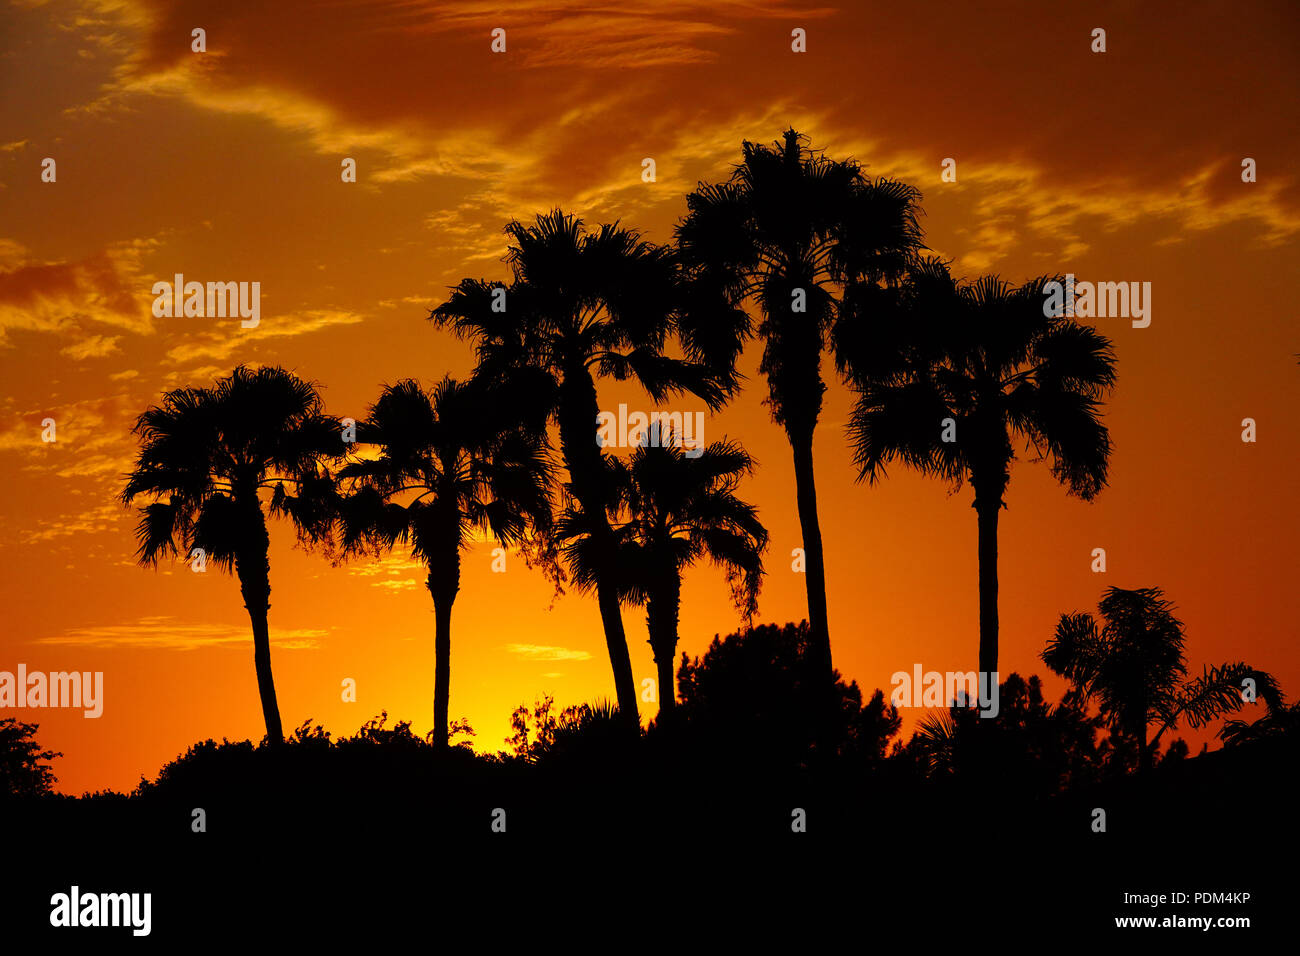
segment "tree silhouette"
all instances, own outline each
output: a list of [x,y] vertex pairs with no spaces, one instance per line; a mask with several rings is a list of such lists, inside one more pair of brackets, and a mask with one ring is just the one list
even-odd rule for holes
[[[1050,669],[1071,682],[1071,698],[1084,705],[1095,701],[1107,726],[1137,749],[1140,770],[1150,769],[1161,735],[1184,718],[1194,729],[1226,713],[1240,709],[1245,679],[1250,678],[1261,688],[1261,695],[1280,701],[1273,677],[1239,662],[1206,669],[1201,676],[1188,681],[1184,653],[1184,625],[1174,616],[1174,608],[1158,588],[1127,590],[1109,587],[1099,604],[1103,625],[1087,613],[1062,614],[1054,637],[1040,656]],[[1155,724],[1157,732],[1148,742],[1147,727]]]
[[1040,679],[1035,675],[1026,680],[1013,672],[999,686],[997,719],[982,719],[972,700],[953,700],[947,709],[929,711],[920,720],[909,743],[898,751],[900,759],[913,761],[926,777],[970,779],[973,774],[983,783],[1010,793],[1049,795],[1098,780],[1104,751],[1095,741],[1099,718],[1089,717],[1079,701],[1068,695],[1056,706],[1044,699]]
[[1066,317],[1044,315],[1046,276],[1014,288],[993,276],[958,284],[938,259],[926,259],[895,289],[856,287],[847,294],[843,319],[836,331],[837,360],[858,396],[847,426],[861,480],[877,481],[895,459],[922,472],[973,486],[978,525],[980,623],[979,670],[998,673],[998,597],[997,530],[1018,442],[1033,452],[1034,460],[1051,459],[1053,476],[1072,494],[1090,501],[1105,485],[1112,441],[1101,419],[1101,399],[1115,382],[1115,358],[1108,338]]
[[[767,531],[758,520],[756,509],[735,495],[741,479],[752,473],[754,462],[739,444],[725,440],[688,453],[656,424],[626,463],[618,458],[609,460],[610,481],[616,492],[612,520],[621,522],[615,528],[621,597],[646,607],[648,633],[658,674],[661,715],[670,713],[675,705],[674,667],[678,635],[682,571],[704,557],[725,570],[737,608],[748,621],[755,615],[763,571],[762,556],[768,541]],[[560,522],[559,533],[576,585],[587,590],[596,585],[603,557],[595,533],[597,526],[575,502]]]
[[767,401],[775,421],[784,428],[792,448],[813,649],[826,676],[832,671],[822,539],[817,511],[812,444],[825,390],[820,370],[821,354],[838,307],[834,292],[850,281],[867,284],[897,282],[921,244],[917,190],[889,179],[868,180],[856,162],[832,160],[806,146],[806,139],[792,129],[773,145],[742,144],[743,159],[727,182],[700,186],[687,197],[688,213],[676,230],[681,253],[702,282],[720,286],[734,305],[754,301],[763,317],[757,330],[765,344],[760,367],[770,387]]
[[822,678],[819,657],[813,648],[810,625],[805,621],[798,624],[761,625],[714,640],[702,656],[692,659],[683,654],[678,672],[681,701],[677,717],[689,727],[711,762],[727,759],[733,766],[763,770],[827,765],[827,758],[837,757],[866,766],[878,765],[901,723],[897,709],[876,689],[866,703],[856,682],[846,682],[837,675],[829,685]]
[[180,388],[164,394],[162,402],[141,413],[133,430],[142,441],[134,471],[128,477],[121,501],[128,506],[142,495],[156,499],[140,509],[138,562],[153,567],[165,554],[193,556],[197,548],[221,570],[235,570],[252,627],[255,665],[267,737],[274,746],[284,742],[271,665],[268,620],[270,585],[266,513],[291,519],[303,544],[326,540],[330,529],[333,482],[325,463],[343,451],[340,420],[325,414],[316,386],[279,367],[248,368],[241,365],[210,388]]
[[[594,546],[601,554],[600,568],[612,568],[617,542],[605,516],[613,498],[597,435],[598,403],[595,380],[601,376],[638,381],[656,402],[683,392],[694,393],[712,408],[719,406],[736,384],[733,362],[739,349],[741,316],[684,274],[672,250],[642,241],[638,233],[611,223],[587,232],[581,220],[555,209],[528,225],[513,220],[504,230],[512,241],[505,259],[514,274],[509,286],[487,280],[464,279],[429,318],[476,343],[480,375],[512,380],[531,390],[531,400],[558,424],[561,454],[569,474],[569,489],[591,519]],[[596,591],[620,709],[630,730],[639,727],[636,693],[616,584],[604,570],[597,576]],[[665,355],[665,348],[674,338],[684,352],[681,358]]]
[[449,737],[451,611],[460,586],[460,552],[470,545],[475,532],[485,531],[506,547],[522,543],[529,531],[547,533],[551,519],[551,470],[545,442],[544,419],[532,414],[524,396],[489,387],[481,378],[461,383],[447,376],[429,392],[409,378],[387,388],[357,428],[357,442],[377,446],[378,455],[350,462],[339,471],[339,479],[350,482],[351,492],[339,502],[343,554],[383,552],[409,542],[411,555],[429,569],[426,584],[435,606],[434,746],[446,749]]
[[[40,796],[51,792],[55,777],[48,761],[63,754],[42,749],[35,737],[39,725],[23,723],[13,718],[0,719],[0,798]],[[27,688],[20,688],[19,693],[25,693]]]

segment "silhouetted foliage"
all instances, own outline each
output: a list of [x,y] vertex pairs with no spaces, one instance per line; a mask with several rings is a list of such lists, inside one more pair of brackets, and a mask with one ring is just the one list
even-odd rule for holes
[[537,701],[532,709],[522,704],[512,715],[511,723],[514,733],[506,742],[515,758],[529,764],[548,764],[556,761],[583,762],[589,770],[601,765],[604,760],[626,754],[628,750],[628,740],[620,721],[617,706],[609,701],[571,705],[555,715],[553,697],[548,695]]
[[732,761],[782,769],[824,762],[836,756],[863,766],[880,763],[890,738],[896,734],[902,721],[878,689],[865,705],[856,682],[845,683],[838,674],[828,687],[816,652],[811,648],[808,622],[797,624],[763,625],[722,638],[715,637],[703,656],[692,660],[684,654],[678,672],[681,716],[698,745]]
[[[848,285],[892,285],[898,281],[922,245],[918,191],[903,183],[883,178],[870,180],[855,160],[833,160],[808,145],[808,138],[790,128],[773,144],[742,143],[742,159],[726,182],[700,185],[687,197],[688,213],[675,230],[681,254],[700,283],[721,288],[735,308],[754,302],[762,315],[757,331],[765,346],[759,368],[768,381],[768,403],[774,420],[786,431],[793,454],[797,507],[806,559],[805,575],[813,649],[828,680],[832,670],[823,557],[811,447],[826,388],[820,372],[821,357],[841,303],[834,294]],[[746,337],[752,332],[747,320],[740,330]]]
[[279,367],[250,368],[240,365],[210,388],[180,388],[165,394],[161,403],[141,413],[134,428],[142,447],[120,499],[128,506],[142,495],[153,502],[140,509],[138,562],[153,567],[166,555],[190,558],[196,548],[219,569],[236,572],[252,628],[255,667],[267,735],[275,745],[284,741],[272,670],[267,616],[270,604],[269,538],[265,514],[290,518],[302,543],[313,544],[328,540],[334,513],[334,482],[325,464],[344,450],[340,420],[325,413],[316,386]]
[[504,547],[534,545],[523,554],[542,555],[543,565],[554,565],[551,537],[553,475],[545,433],[545,412],[533,412],[528,396],[502,382],[493,383],[477,376],[464,383],[445,377],[429,392],[409,378],[386,388],[363,422],[357,423],[357,443],[376,450],[374,457],[363,454],[340,469],[338,477],[350,490],[337,502],[343,556],[384,553],[402,545],[428,570],[426,585],[435,607],[434,742],[446,747],[449,735],[451,615],[460,587],[461,555],[477,530],[489,534]]
[[1226,721],[1218,734],[1226,747],[1236,747],[1256,741],[1289,738],[1293,740],[1300,736],[1300,703],[1286,705],[1279,702],[1268,704],[1268,713],[1252,722],[1234,718]]
[[979,671],[998,672],[997,526],[1018,449],[1050,461],[1053,475],[1072,494],[1090,501],[1106,484],[1111,442],[1102,418],[1102,400],[1117,379],[1111,341],[1092,328],[1064,316],[1045,315],[1045,287],[1053,277],[1039,277],[1016,288],[991,275],[967,283],[955,280],[942,261],[932,258],[915,265],[897,287],[854,286],[845,293],[845,308],[835,331],[837,361],[858,397],[847,427],[860,480],[877,481],[894,461],[954,483],[970,482],[977,514],[980,615]]
[[[696,395],[711,408],[720,407],[738,384],[734,368],[744,317],[683,270],[674,249],[645,242],[638,233],[614,223],[588,230],[580,219],[556,209],[528,224],[513,220],[505,230],[511,241],[506,258],[514,276],[510,284],[464,278],[429,318],[475,344],[479,362],[475,374],[498,382],[512,380],[529,391],[531,405],[558,425],[561,452],[569,475],[568,488],[589,518],[594,547],[602,552],[601,566],[613,568],[616,543],[606,515],[613,495],[597,438],[598,404],[595,381],[600,377],[637,381],[656,402],[685,391]],[[636,689],[620,610],[617,583],[604,571],[597,575],[596,588],[619,705],[629,733],[639,730]],[[667,353],[673,341],[682,349],[682,358]]]
[[908,744],[896,747],[891,759],[914,766],[921,774],[932,779],[980,779],[1001,791],[1043,796],[1061,793],[1069,787],[1093,782],[1101,778],[1106,751],[1096,740],[1100,718],[1090,718],[1078,704],[1069,698],[1054,706],[1044,699],[1039,678],[1032,675],[1028,681],[1013,673],[1000,684],[997,716],[981,717],[979,708],[967,701],[953,702],[947,710],[929,712],[921,719]]
[[[1174,614],[1174,607],[1157,587],[1128,590],[1112,587],[1107,590],[1099,604],[1103,625],[1086,613],[1062,614],[1054,637],[1040,656],[1049,667],[1071,683],[1070,697],[1083,706],[1095,702],[1108,729],[1133,743],[1139,768],[1151,767],[1162,734],[1184,720],[1195,729],[1242,706],[1244,681],[1254,680],[1261,695],[1280,704],[1281,696],[1273,677],[1239,662],[1206,669],[1200,677],[1188,680],[1184,651],[1184,625]],[[1158,729],[1148,742],[1147,729],[1154,724]]]
[[[675,701],[673,670],[678,642],[682,572],[703,558],[724,569],[736,606],[748,624],[757,611],[757,598],[763,575],[762,557],[769,535],[758,519],[757,510],[737,495],[741,478],[752,474],[754,462],[739,444],[725,439],[691,451],[682,448],[655,423],[629,460],[610,459],[606,465],[614,497],[605,520],[614,522],[616,586],[623,601],[645,605],[649,639],[657,669],[661,712],[672,711]],[[576,500],[572,502],[557,526],[574,582],[583,590],[594,587],[600,574],[612,571],[598,535],[601,524],[592,522]]]
[[40,725],[23,723],[14,718],[0,719],[0,798],[41,796],[51,792],[56,779],[49,761],[63,754],[42,749],[34,737]]

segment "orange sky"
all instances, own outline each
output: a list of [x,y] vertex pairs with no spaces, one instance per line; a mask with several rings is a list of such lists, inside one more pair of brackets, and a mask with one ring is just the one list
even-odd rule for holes
[[[1163,586],[1187,622],[1189,667],[1244,658],[1300,694],[1296,601],[1297,317],[1297,23],[1287,4],[1090,4],[1085,11],[1014,4],[805,5],[741,0],[698,5],[681,2],[447,4],[186,3],[183,12],[139,0],[17,2],[0,8],[0,573],[6,614],[0,638],[0,670],[103,670],[107,699],[98,721],[70,711],[0,711],[39,723],[64,791],[129,788],[197,739],[262,735],[247,619],[233,577],[133,566],[133,517],[113,501],[135,451],[129,424],[164,388],[209,382],[242,361],[283,365],[322,384],[330,412],[359,417],[385,382],[469,372],[471,351],[423,320],[461,276],[504,277],[502,224],[558,204],[592,223],[620,219],[666,241],[695,181],[724,179],[744,138],[770,142],[791,123],[836,157],[852,156],[923,190],[928,244],[966,275],[994,271],[1011,281],[1062,270],[1084,279],[1152,282],[1151,327],[1097,319],[1117,348],[1120,378],[1107,418],[1115,444],[1110,487],[1091,505],[1067,498],[1042,465],[1017,464],[1001,524],[1002,671],[1046,672],[1037,657],[1062,611],[1093,610],[1104,586]],[[969,496],[900,469],[872,490],[856,484],[842,433],[849,396],[832,386],[815,445],[835,664],[870,691],[901,669],[971,669],[977,645],[975,523]],[[343,734],[381,711],[431,727],[433,613],[420,570],[403,557],[339,568],[294,548],[288,528],[273,531],[271,621],[276,685],[286,728],[309,718]],[[516,559],[494,575],[488,543],[469,553],[453,621],[451,716],[470,718],[482,749],[500,748],[511,709],[548,691],[562,704],[614,695],[595,601],[571,595],[551,604],[548,584]],[[788,445],[763,406],[757,344],[742,359],[750,388],[706,425],[706,437],[739,437],[761,465],[746,487],[773,536],[759,619],[778,623],[806,616],[803,582],[788,560],[799,539]],[[252,331],[229,319],[153,319],[151,285],[178,272],[198,281],[260,281],[263,321]],[[685,578],[681,650],[694,654],[738,625],[721,573],[702,567]],[[641,612],[626,612],[636,678],[654,676]],[[604,387],[602,406],[651,407],[634,389]],[[359,182],[340,183],[342,157],[357,159]],[[1094,547],[1107,548],[1108,574],[1088,570]],[[507,53],[489,52],[492,28],[507,29]],[[807,54],[790,52],[792,28],[807,29]],[[1092,28],[1106,28],[1108,53],[1090,52]],[[1258,183],[1241,183],[1240,161],[1257,159]],[[940,182],[943,158],[957,159],[958,183]],[[1258,443],[1240,441],[1242,418],[1258,421]],[[57,183],[40,182],[42,158],[57,160]],[[192,28],[206,29],[208,52],[190,52]],[[43,418],[57,420],[58,442],[40,442]],[[642,158],[656,159],[658,182],[641,182]],[[345,677],[357,680],[358,702],[339,699]]]

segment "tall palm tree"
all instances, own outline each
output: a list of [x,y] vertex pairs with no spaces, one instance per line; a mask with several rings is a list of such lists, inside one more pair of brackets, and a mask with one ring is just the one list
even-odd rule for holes
[[210,388],[180,388],[164,394],[162,402],[141,413],[133,430],[141,438],[141,450],[121,498],[127,506],[143,495],[155,500],[140,509],[138,563],[154,567],[164,555],[204,553],[205,560],[237,575],[253,633],[255,667],[268,740],[274,745],[284,742],[272,672],[268,624],[270,583],[266,513],[291,519],[302,543],[326,540],[330,530],[333,481],[325,464],[344,450],[340,421],[325,413],[316,386],[281,368],[239,366]]
[[[1160,588],[1125,589],[1108,588],[1099,604],[1103,625],[1087,613],[1064,614],[1041,657],[1048,667],[1071,683],[1070,698],[1083,705],[1095,701],[1108,728],[1137,747],[1140,770],[1150,769],[1161,735],[1185,717],[1191,728],[1197,728],[1226,713],[1240,709],[1245,678],[1255,679],[1264,698],[1277,703],[1281,699],[1274,677],[1238,662],[1205,669],[1201,676],[1188,681],[1184,653],[1185,630]],[[1156,725],[1156,734],[1148,741],[1148,726]]]
[[[569,475],[569,489],[593,522],[593,546],[601,553],[600,568],[612,568],[616,543],[605,513],[613,498],[596,429],[600,410],[595,381],[602,376],[638,381],[656,402],[685,391],[696,395],[716,409],[736,387],[734,360],[739,351],[743,316],[684,273],[672,250],[643,241],[637,232],[612,224],[588,232],[581,221],[556,209],[528,225],[515,220],[505,227],[511,242],[505,259],[513,274],[509,284],[465,278],[429,318],[477,344],[479,374],[525,386],[533,391],[531,401],[558,425],[561,453]],[[629,728],[639,728],[637,698],[616,585],[604,570],[597,576],[596,591],[620,709]],[[673,339],[682,350],[682,358],[664,354]]]
[[980,627],[979,664],[982,673],[998,673],[998,609],[997,528],[1018,445],[1051,462],[1052,472],[1068,493],[1090,501],[1105,487],[1112,440],[1101,418],[1103,397],[1116,381],[1115,358],[1108,338],[1066,317],[1045,314],[1047,276],[1014,288],[991,275],[969,283],[955,283],[943,262],[931,258],[915,266],[909,279],[895,290],[852,289],[836,335],[837,360],[858,396],[847,426],[861,480],[877,481],[894,459],[923,472],[973,486],[978,529]]
[[[750,622],[757,610],[757,597],[763,574],[762,555],[768,543],[768,533],[759,521],[755,507],[736,496],[739,482],[753,472],[754,461],[737,442],[716,441],[692,457],[669,437],[663,440],[657,425],[627,461],[611,459],[608,466],[616,497],[611,513],[618,546],[618,588],[626,601],[646,606],[649,640],[657,667],[661,716],[671,713],[675,703],[674,662],[678,640],[681,578],[683,571],[704,557],[725,570],[738,611]],[[603,554],[593,533],[595,525],[575,502],[562,519],[558,531],[574,582],[582,589],[594,588],[602,569]]]
[[383,552],[403,543],[428,568],[427,585],[435,607],[434,745],[445,749],[449,735],[451,612],[460,586],[460,556],[477,532],[486,532],[506,547],[521,543],[529,532],[547,533],[551,519],[551,475],[543,419],[531,414],[525,397],[507,394],[478,378],[461,383],[447,376],[429,392],[409,378],[386,388],[356,432],[358,443],[376,446],[378,455],[350,462],[339,471],[339,480],[348,482],[351,492],[339,502],[343,554]]
[[806,139],[792,129],[773,145],[742,144],[743,158],[728,181],[713,185],[702,184],[687,198],[688,213],[676,230],[681,253],[700,280],[721,287],[734,305],[754,301],[763,317],[757,331],[765,344],[760,367],[769,385],[768,403],[775,421],[784,428],[792,448],[813,651],[829,681],[832,671],[823,550],[817,507],[813,460],[813,440],[825,390],[820,370],[822,352],[840,304],[835,295],[850,281],[874,285],[896,283],[922,244],[917,191],[912,186],[886,179],[869,180],[855,161],[834,161],[806,146]]

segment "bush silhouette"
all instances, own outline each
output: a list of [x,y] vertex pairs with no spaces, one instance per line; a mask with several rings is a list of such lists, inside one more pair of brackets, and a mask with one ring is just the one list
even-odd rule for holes
[[902,724],[895,707],[887,704],[878,689],[864,706],[861,689],[834,673],[834,683],[827,686],[821,668],[822,660],[812,641],[807,621],[798,624],[764,625],[713,640],[703,656],[692,660],[684,654],[678,673],[681,713],[697,743],[719,757],[772,769],[795,769],[839,757],[861,767],[883,762],[887,744]]

